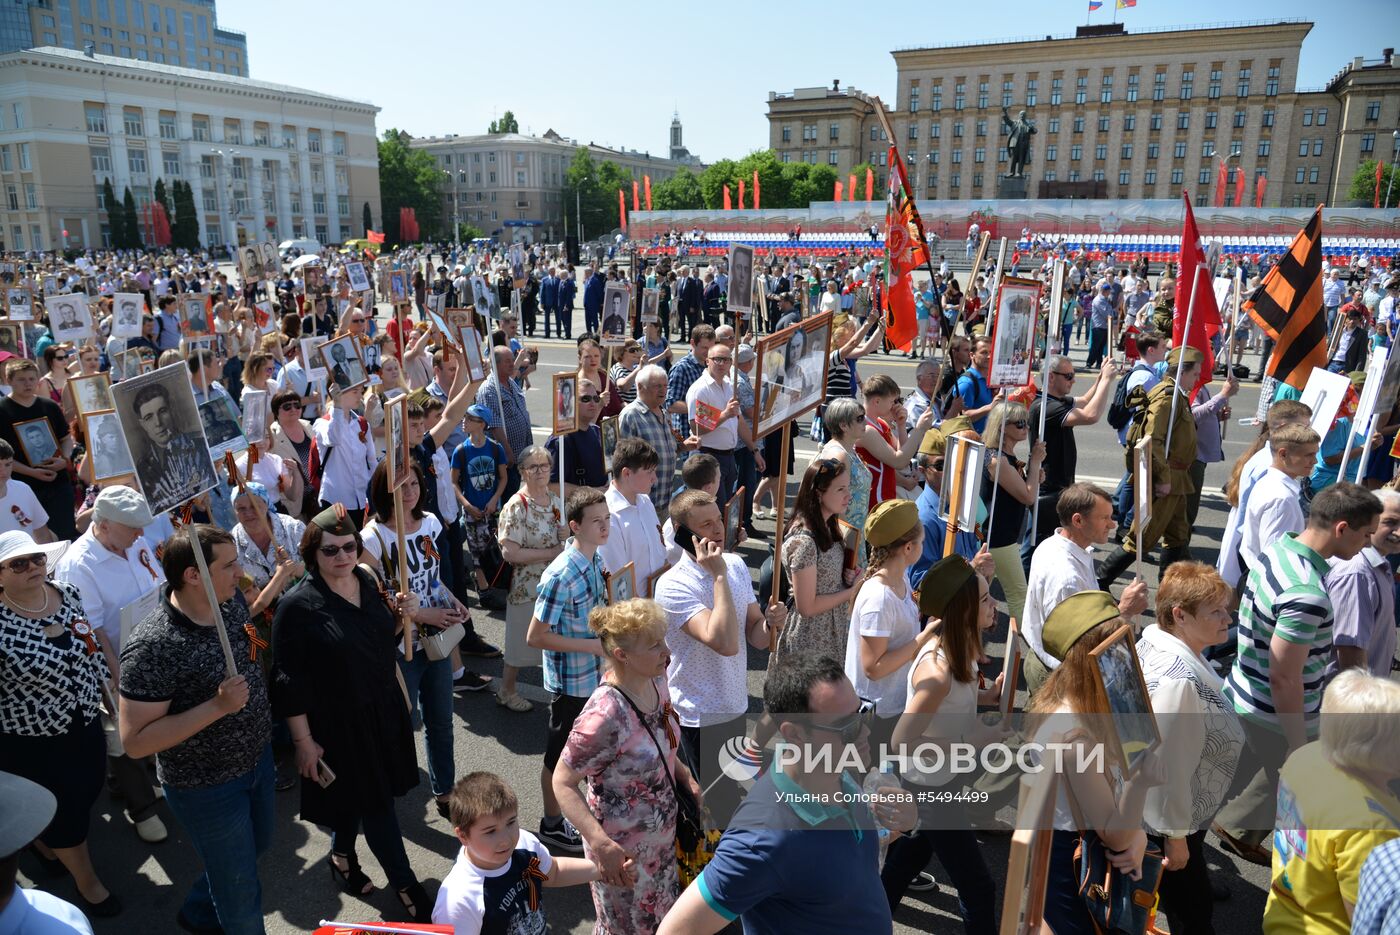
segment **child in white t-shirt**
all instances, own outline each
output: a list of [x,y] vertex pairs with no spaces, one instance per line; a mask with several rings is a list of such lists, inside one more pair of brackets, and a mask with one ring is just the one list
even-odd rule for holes
[[517,795],[496,775],[486,772],[473,772],[458,782],[452,790],[449,808],[454,831],[462,846],[454,865],[438,891],[432,916],[433,924],[453,926],[454,935],[545,935],[546,925],[541,902],[541,888],[582,884],[598,879],[597,867],[587,858],[553,857],[533,834],[519,827]]
[[0,439],[0,532],[19,530],[29,533],[39,543],[54,541],[55,537],[47,527],[49,517],[29,485],[13,477],[14,449],[6,442]]

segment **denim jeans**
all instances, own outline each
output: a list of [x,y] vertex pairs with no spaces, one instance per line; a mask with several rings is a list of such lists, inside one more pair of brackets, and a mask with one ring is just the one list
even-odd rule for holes
[[455,781],[452,729],[453,702],[451,657],[431,662],[424,651],[417,651],[411,661],[398,660],[412,709],[411,716],[416,722],[420,716],[419,706],[421,701],[421,718],[424,726],[430,784],[434,795],[443,796],[450,792]]
[[744,492],[741,513],[745,526],[752,523],[752,497],[759,480],[755,456],[747,447],[741,447],[735,450],[735,457],[737,472],[737,484],[744,488]]
[[1108,350],[1108,339],[1109,333],[1108,328],[1091,327],[1089,346],[1087,354],[1086,367],[1090,369],[1099,367],[1102,363]]
[[406,854],[392,798],[378,810],[365,813],[343,826],[332,829],[331,850],[333,854],[350,855],[355,853],[356,839],[361,829],[372,853],[383,869],[391,887],[399,891],[417,882]]
[[891,844],[880,877],[893,913],[914,875],[924,868],[930,856],[936,855],[957,893],[958,909],[967,935],[994,935],[997,930],[996,886],[991,876],[974,832],[970,830],[946,829],[926,829],[898,839]]
[[227,935],[261,935],[265,934],[257,860],[271,842],[274,825],[274,796],[275,772],[272,753],[268,745],[251,771],[217,786],[192,790],[163,785],[167,805],[188,835],[205,868],[188,893],[181,912],[193,925],[211,928],[220,926]]

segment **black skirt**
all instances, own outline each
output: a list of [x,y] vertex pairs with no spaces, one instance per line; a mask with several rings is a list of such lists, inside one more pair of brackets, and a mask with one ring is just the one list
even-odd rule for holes
[[100,718],[96,717],[83,724],[76,715],[68,730],[64,734],[40,737],[0,734],[0,769],[30,780],[49,790],[57,799],[56,815],[38,839],[49,848],[69,848],[79,846],[87,840],[92,808],[104,785],[107,749]]

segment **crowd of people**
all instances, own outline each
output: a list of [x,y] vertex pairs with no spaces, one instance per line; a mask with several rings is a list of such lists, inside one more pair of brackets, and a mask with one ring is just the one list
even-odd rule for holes
[[[756,261],[754,312],[731,312],[726,269],[628,254],[579,266],[553,247],[421,246],[370,257],[326,250],[244,283],[206,253],[0,257],[5,289],[30,291],[30,319],[8,307],[23,340],[0,363],[0,931],[91,931],[87,918],[132,917],[150,929],[252,935],[267,931],[260,865],[282,808],[330,833],[325,861],[335,886],[360,899],[381,887],[356,844],[362,834],[398,918],[448,925],[454,933],[545,931],[544,887],[589,885],[599,933],[820,932],[889,932],[908,894],[950,885],[965,932],[997,933],[1006,908],[1036,903],[1054,935],[1101,932],[1085,875],[1098,865],[1116,887],[1144,887],[1172,935],[1214,932],[1213,907],[1229,890],[1207,867],[1206,842],[1272,870],[1262,925],[1267,932],[1394,932],[1400,861],[1400,688],[1393,679],[1400,499],[1390,447],[1400,426],[1400,402],[1367,433],[1343,414],[1321,435],[1295,390],[1269,387],[1249,450],[1227,466],[1222,438],[1240,382],[1231,364],[1252,339],[1236,306],[1213,375],[1198,348],[1171,345],[1175,276],[1107,258],[1058,257],[1053,239],[1044,254],[1011,259],[1045,282],[1066,263],[1062,305],[1041,294],[1043,387],[992,386],[987,321],[999,270],[978,269],[964,285],[945,260],[914,285],[918,335],[902,349],[888,336],[879,254]],[[1056,770],[1043,861],[1025,901],[998,891],[989,840],[1013,829],[999,814],[1042,776],[928,764],[913,748],[1113,749],[1130,684],[1105,688],[1102,658],[1115,639],[1141,685],[1156,741],[1097,768]],[[172,817],[202,869],[174,919],[148,919],[140,892],[112,892],[110,858],[87,845],[104,788],[146,845],[166,841]],[[808,461],[758,426],[760,335],[827,320],[824,379],[800,425],[820,447]],[[519,789],[461,759],[453,696],[479,691],[538,726],[540,811],[527,828]],[[1339,326],[1330,364],[1360,384],[1370,352],[1397,337],[1400,283],[1374,265],[1349,294],[1329,272],[1323,305]],[[138,395],[132,418],[154,446],[115,474],[90,393],[168,366],[185,375],[206,426],[174,425],[170,398]],[[551,392],[533,340],[560,337],[577,357],[574,427],[537,444],[527,395]],[[423,794],[454,830],[455,865],[433,894],[409,855],[395,802]],[[190,499],[159,513],[152,479],[189,475],[214,441],[213,400],[243,439]],[[1103,421],[1118,435],[1126,466],[1116,491],[1083,479],[1075,440]],[[620,342],[598,334],[604,295],[611,282],[660,293],[655,317],[636,316]],[[1214,562],[1193,560],[1192,537],[1206,486],[1222,486],[1231,509]],[[46,299],[81,294],[92,318],[86,338],[59,341]],[[1139,516],[1131,454],[1144,439],[1153,477],[1151,516]],[[881,353],[915,360],[912,386],[859,368]],[[135,295],[143,305],[139,336],[118,337],[116,302]],[[71,877],[74,906],[13,881]],[[481,359],[440,326],[460,313],[480,333]],[[354,381],[349,356],[320,359],[318,347],[348,337],[367,379]],[[1141,575],[1117,585],[1145,552],[1158,553],[1155,591]],[[522,688],[538,668],[548,702],[543,720]],[[502,649],[485,640],[472,617],[504,619]],[[770,556],[756,569],[735,549],[746,539]],[[983,445],[985,461],[965,471],[968,442]],[[749,695],[752,666],[762,669],[761,706]],[[499,657],[499,679],[468,668]],[[36,420],[55,444],[35,454]]]

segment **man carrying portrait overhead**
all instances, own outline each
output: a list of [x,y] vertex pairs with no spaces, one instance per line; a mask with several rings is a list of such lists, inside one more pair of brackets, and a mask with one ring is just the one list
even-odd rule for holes
[[177,431],[168,388],[159,383],[153,383],[136,393],[132,405],[132,410],[146,442],[145,449],[137,458],[137,473],[147,498],[151,503],[173,507],[188,500],[204,489],[212,469],[207,448],[198,432],[182,433]]

